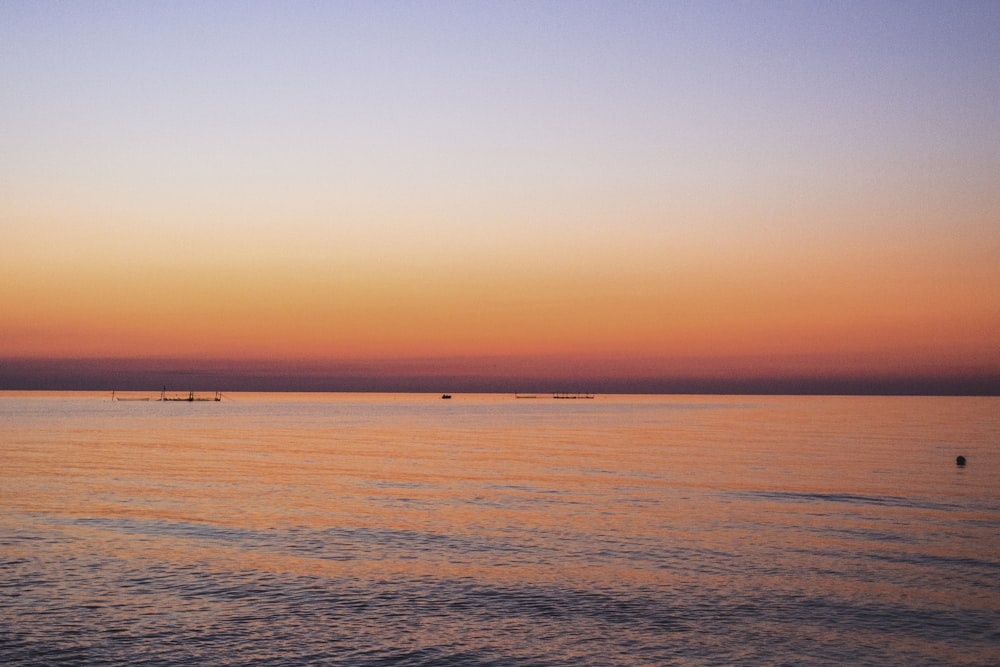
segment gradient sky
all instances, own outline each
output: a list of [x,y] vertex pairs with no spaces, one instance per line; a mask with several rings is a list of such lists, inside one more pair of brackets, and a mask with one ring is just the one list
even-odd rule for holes
[[654,376],[1000,374],[1000,2],[994,2],[232,2],[4,2],[0,9],[0,358],[164,358],[310,361],[435,359],[472,373],[483,359],[506,359],[524,375],[587,367],[595,373]]

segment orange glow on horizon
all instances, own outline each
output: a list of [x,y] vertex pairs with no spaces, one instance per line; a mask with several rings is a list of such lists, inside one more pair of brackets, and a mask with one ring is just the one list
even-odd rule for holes
[[501,258],[450,265],[377,264],[354,261],[230,264],[218,269],[198,264],[174,270],[153,265],[131,274],[134,266],[82,264],[57,271],[21,266],[21,284],[4,288],[5,318],[0,332],[5,357],[187,357],[237,359],[293,359],[517,358],[570,357],[582,360],[626,360],[602,363],[602,368],[678,372],[678,360],[699,359],[692,371],[710,375],[724,369],[753,373],[796,365],[797,372],[836,373],[851,368],[887,373],[910,369],[1000,368],[1000,313],[992,287],[997,270],[993,265],[964,263],[964,274],[943,273],[921,265],[919,255],[901,258],[896,264],[861,262],[838,267],[836,257],[813,252],[783,259],[729,257],[702,265],[636,253],[631,265],[612,254],[602,260],[595,252],[583,262],[536,263],[508,273]]

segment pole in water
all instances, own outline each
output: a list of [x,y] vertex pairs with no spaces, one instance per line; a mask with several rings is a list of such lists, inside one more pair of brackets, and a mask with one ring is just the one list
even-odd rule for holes
[[966,466],[966,459],[964,456],[960,455],[956,457],[956,465],[962,467]]

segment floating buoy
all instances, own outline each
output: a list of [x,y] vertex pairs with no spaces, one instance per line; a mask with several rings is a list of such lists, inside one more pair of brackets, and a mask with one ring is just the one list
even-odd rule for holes
[[956,465],[959,466],[965,466],[966,464],[966,459],[964,456],[960,455],[956,457]]

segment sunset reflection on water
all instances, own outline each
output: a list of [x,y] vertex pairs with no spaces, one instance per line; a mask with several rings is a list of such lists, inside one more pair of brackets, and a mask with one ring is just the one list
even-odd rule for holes
[[[0,652],[7,662],[70,659],[124,663],[141,658],[222,664],[228,652],[276,663],[419,664],[632,664],[644,662],[893,661],[988,663],[998,650],[1000,507],[997,399],[601,396],[591,401],[516,400],[508,395],[456,395],[452,402],[425,395],[234,394],[221,404],[118,403],[96,395],[0,395],[2,495],[6,511],[0,526],[7,597],[0,608],[0,622],[11,641]],[[958,470],[952,461],[959,448],[971,464]]]

